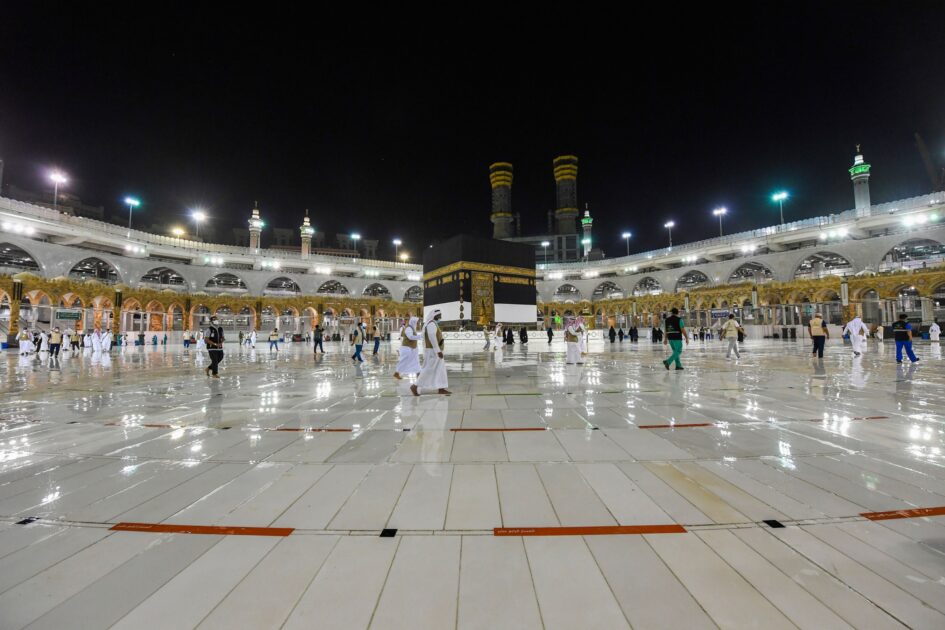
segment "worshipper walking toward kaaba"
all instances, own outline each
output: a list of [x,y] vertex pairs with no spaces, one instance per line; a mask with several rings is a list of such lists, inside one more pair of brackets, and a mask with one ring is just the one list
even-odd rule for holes
[[866,342],[868,330],[859,315],[856,315],[845,327],[842,334],[848,334],[851,342],[854,357],[859,357]]
[[361,355],[362,350],[365,338],[364,329],[364,324],[359,322],[356,326],[351,339],[351,345],[355,346],[355,351],[351,358],[356,361],[363,362]]
[[905,350],[911,362],[915,363],[919,361],[912,349],[912,329],[911,325],[907,320],[907,315],[904,313],[900,313],[898,321],[894,322],[892,326],[896,344],[896,363],[902,364],[902,356],[903,350]]
[[[614,327],[611,325],[609,329],[608,334],[610,341],[611,344],[615,343],[617,337],[617,333]],[[621,336],[621,342],[622,340],[622,334]]]
[[933,321],[929,329],[930,341],[935,342],[939,342],[940,340],[941,329],[938,323]]
[[317,354],[320,348],[323,355],[325,352],[323,342],[324,330],[317,323],[313,332],[313,354]]
[[[412,316],[407,323],[401,329],[400,334],[401,340],[400,357],[393,376],[396,380],[401,380],[403,375],[418,374],[422,371],[419,360],[419,355],[418,342],[423,338],[417,329],[418,317]],[[487,348],[488,346],[488,330],[487,332]]]
[[378,329],[375,324],[373,327],[373,341],[374,343],[372,355],[377,355],[379,348],[381,340],[380,334]]
[[50,334],[49,343],[50,357],[58,357],[63,340],[63,336],[58,327],[55,327]]
[[218,373],[218,367],[224,356],[223,346],[224,340],[223,328],[219,324],[219,320],[215,314],[211,319],[211,325],[204,337],[208,352],[211,361],[210,366],[206,368],[206,374],[215,378],[219,378]]
[[726,359],[730,358],[732,352],[734,351],[736,358],[741,358],[738,347],[739,335],[743,329],[739,322],[736,322],[735,315],[730,313],[726,322],[722,326],[720,330],[720,339],[728,339],[728,349],[726,355]]
[[551,344],[553,340],[554,335],[554,331],[552,325],[548,324],[547,331],[548,343]]
[[668,344],[672,350],[672,354],[668,359],[663,361],[664,366],[668,371],[671,363],[675,363],[675,370],[684,370],[680,358],[683,347],[683,339],[687,345],[689,342],[689,336],[685,326],[684,320],[678,316],[678,309],[674,307],[671,310],[671,315],[664,320],[664,324],[666,328],[665,337],[663,342],[664,346]]
[[808,331],[813,342],[812,356],[816,355],[819,358],[823,358],[824,349],[826,340],[829,339],[829,331],[826,323],[822,318],[821,314],[817,312],[808,324]]
[[524,345],[528,343],[528,336],[527,331],[525,326],[522,326],[519,333],[520,342]]
[[419,396],[419,389],[437,389],[437,393],[443,395],[450,395],[451,393],[448,389],[448,376],[443,354],[444,340],[438,324],[443,314],[439,309],[435,309],[432,314],[431,319],[425,324],[423,333],[425,349],[424,354],[424,362],[416,383],[410,387],[413,396]]
[[490,346],[491,336],[491,331],[489,326],[485,325],[482,329],[484,335],[485,343],[483,350],[488,350]]
[[581,353],[580,340],[584,333],[583,324],[577,319],[572,319],[569,323],[565,330],[566,352],[566,364],[583,364],[584,362]]

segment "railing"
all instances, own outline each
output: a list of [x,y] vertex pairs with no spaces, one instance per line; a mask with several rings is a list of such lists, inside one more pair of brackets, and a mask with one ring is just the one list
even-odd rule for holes
[[309,258],[303,259],[300,252],[271,249],[262,249],[256,250],[245,247],[199,242],[171,236],[158,235],[134,229],[130,230],[110,223],[82,217],[73,216],[40,206],[7,198],[0,197],[0,210],[32,219],[38,219],[104,234],[140,245],[156,245],[174,250],[193,258],[216,254],[219,255],[299,261],[300,266],[309,266],[316,263],[356,264],[401,271],[418,271],[422,269],[421,265],[390,261],[319,254],[311,254]]
[[[563,263],[538,263],[538,268],[544,271],[566,271],[580,269],[642,265],[653,259],[672,254],[706,248],[740,244],[753,239],[766,238],[792,232],[803,229],[828,226],[852,221],[858,218],[856,210],[847,210],[840,213],[800,220],[784,224],[755,229],[678,245],[619,257],[599,260]],[[931,207],[940,204],[945,204],[945,193],[934,193],[926,195],[871,206],[869,217],[887,216]]]

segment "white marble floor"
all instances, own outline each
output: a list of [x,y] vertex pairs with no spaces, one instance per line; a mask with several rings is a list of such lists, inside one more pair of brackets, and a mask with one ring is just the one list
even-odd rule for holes
[[[695,342],[683,354],[686,371],[664,371],[662,345],[594,342],[584,366],[564,366],[564,346],[539,339],[503,352],[482,352],[478,343],[454,343],[447,348],[452,397],[409,396],[408,383],[392,380],[396,346],[356,367],[340,343],[316,358],[300,343],[277,354],[229,347],[219,381],[203,376],[207,358],[178,348],[128,348],[109,357],[65,356],[58,361],[0,352],[0,628],[635,628],[944,628],[945,613],[945,378],[939,347],[917,343],[918,365],[896,366],[893,347],[872,345],[861,359],[834,341],[823,361],[810,360],[805,342],[751,340],[739,360],[726,361],[720,342]],[[902,510],[895,518],[872,520],[862,514]]]

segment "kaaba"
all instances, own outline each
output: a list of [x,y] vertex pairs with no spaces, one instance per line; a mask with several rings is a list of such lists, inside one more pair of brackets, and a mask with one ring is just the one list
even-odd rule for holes
[[459,235],[426,249],[423,256],[424,318],[428,319],[433,309],[441,309],[444,329],[455,329],[468,324],[486,325],[494,322],[532,324],[537,321],[537,298],[534,246],[463,235]]

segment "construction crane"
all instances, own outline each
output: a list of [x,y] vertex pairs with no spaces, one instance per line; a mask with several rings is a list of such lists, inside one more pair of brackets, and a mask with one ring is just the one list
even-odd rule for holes
[[917,148],[920,154],[931,183],[933,192],[945,191],[945,167],[937,168],[933,163],[929,152],[922,138],[918,132],[914,132]]

